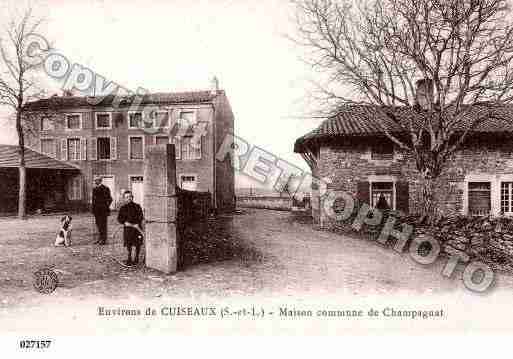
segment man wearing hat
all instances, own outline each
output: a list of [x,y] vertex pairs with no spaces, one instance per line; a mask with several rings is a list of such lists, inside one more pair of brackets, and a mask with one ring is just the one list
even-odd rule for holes
[[97,227],[99,234],[99,238],[94,244],[105,245],[107,240],[107,219],[110,213],[110,206],[113,200],[110,191],[108,187],[102,184],[102,176],[94,176],[94,185],[92,193],[92,211],[95,217],[95,223]]

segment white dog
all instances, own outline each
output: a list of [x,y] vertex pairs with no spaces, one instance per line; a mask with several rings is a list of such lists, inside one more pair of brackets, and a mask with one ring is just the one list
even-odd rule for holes
[[71,241],[72,225],[71,226],[72,217],[68,215],[67,215],[61,218],[61,220],[62,226],[57,235],[54,246],[69,246],[71,245]]

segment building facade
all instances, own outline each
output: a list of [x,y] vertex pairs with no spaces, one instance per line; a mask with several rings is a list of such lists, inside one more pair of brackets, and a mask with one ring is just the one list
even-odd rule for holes
[[[402,150],[386,137],[374,121],[381,121],[375,114],[364,108],[352,108],[332,118],[327,119],[320,127],[297,140],[295,144],[295,152],[302,154],[309,164],[314,176],[326,182],[328,190],[349,192],[357,199],[374,207],[382,196],[385,199],[389,208],[407,213],[419,213],[422,200],[422,182],[414,160],[410,154]],[[501,120],[494,119],[481,124],[469,138],[461,149],[451,156],[441,177],[437,180],[436,193],[439,211],[444,214],[481,215],[513,215],[513,117],[507,107]],[[323,204],[319,188],[314,185],[312,192],[312,205],[314,219],[319,223],[325,223],[329,220],[321,209]]]
[[147,146],[174,143],[176,152],[177,184],[183,189],[212,193],[212,207],[220,211],[231,210],[235,207],[234,174],[228,157],[224,162],[216,160],[215,155],[226,134],[234,133],[234,117],[225,92],[220,90],[177,93],[158,93],[146,95],[138,99],[136,104],[133,97],[118,98],[111,96],[100,98],[69,96],[56,96],[30,103],[26,107],[27,111],[41,115],[32,117],[37,121],[35,134],[29,140],[29,145],[44,154],[79,168],[81,172],[69,180],[66,187],[68,200],[78,205],[90,203],[93,178],[97,175],[103,176],[103,183],[110,188],[114,200],[112,209],[119,207],[123,191],[129,189],[133,191],[136,202],[143,204],[144,198],[143,194],[145,150]]

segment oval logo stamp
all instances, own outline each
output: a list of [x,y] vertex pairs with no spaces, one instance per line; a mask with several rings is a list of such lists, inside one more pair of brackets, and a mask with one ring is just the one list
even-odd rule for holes
[[43,294],[51,294],[56,288],[58,284],[58,277],[56,272],[49,268],[44,268],[39,270],[34,273],[35,280],[34,281],[34,288],[39,292]]

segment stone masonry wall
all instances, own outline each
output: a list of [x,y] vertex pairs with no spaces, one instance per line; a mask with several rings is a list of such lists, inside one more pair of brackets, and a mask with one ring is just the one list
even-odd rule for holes
[[[319,179],[328,180],[328,189],[351,192],[356,198],[358,194],[358,183],[373,181],[394,181],[408,182],[408,213],[418,213],[421,196],[421,188],[420,179],[413,160],[407,153],[400,152],[396,147],[393,160],[371,160],[370,146],[373,140],[368,138],[358,141],[342,142],[323,145],[320,149],[320,154],[317,166],[314,170]],[[500,210],[500,181],[513,181],[513,143],[509,141],[489,139],[485,140],[481,139],[470,142],[450,159],[443,176],[439,179],[437,187],[437,196],[440,200],[439,209],[443,214],[467,214],[467,194],[468,182],[479,181],[491,181],[492,214],[498,215]],[[312,191],[313,201],[319,200],[317,191]],[[320,218],[314,218],[317,222]]]

